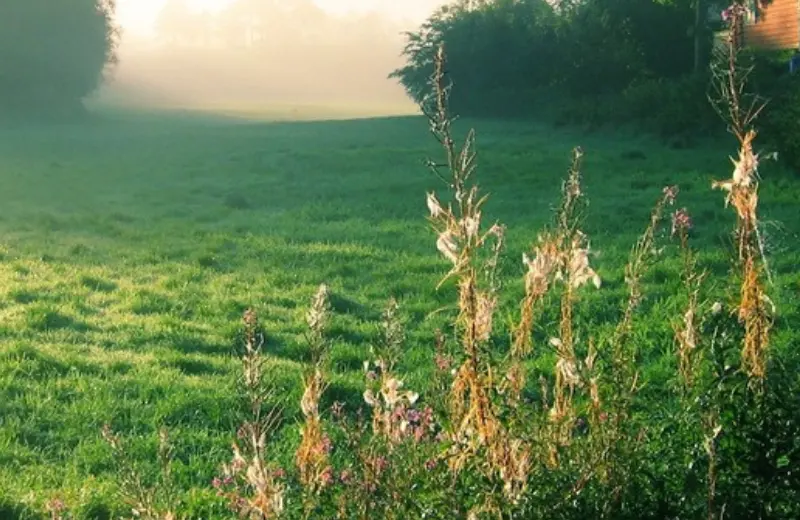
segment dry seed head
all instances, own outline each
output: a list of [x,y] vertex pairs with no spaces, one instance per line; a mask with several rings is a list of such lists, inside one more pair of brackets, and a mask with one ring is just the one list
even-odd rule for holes
[[574,361],[566,358],[560,357],[556,364],[556,371],[560,376],[562,381],[571,388],[574,388],[580,385],[581,380],[578,374],[577,367]]
[[431,192],[427,194],[427,204],[430,214],[431,218],[436,219],[440,218],[446,214],[435,194]]
[[483,342],[488,341],[492,333],[493,317],[494,312],[497,302],[497,297],[484,293],[478,293],[477,298],[477,314],[475,318],[476,339]]
[[459,258],[459,251],[452,232],[448,230],[446,230],[440,234],[436,244],[437,248],[443,256],[454,264],[458,264]]
[[320,333],[326,328],[329,309],[329,291],[326,284],[321,284],[314,296],[311,307],[307,315],[307,323],[310,329],[316,333]]
[[319,404],[324,388],[324,379],[321,372],[318,368],[313,374],[305,378],[304,385],[305,389],[301,401],[301,410],[306,417],[315,417],[319,415]]
[[464,217],[463,221],[464,235],[467,241],[473,241],[477,240],[480,227],[481,215],[482,213],[478,212],[473,215]]

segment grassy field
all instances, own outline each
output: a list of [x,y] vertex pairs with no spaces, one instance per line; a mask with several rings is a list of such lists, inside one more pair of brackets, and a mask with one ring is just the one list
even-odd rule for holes
[[[440,153],[422,118],[260,123],[210,117],[118,114],[75,125],[0,127],[0,518],[15,518],[26,507],[39,511],[55,495],[89,518],[116,506],[111,454],[99,433],[105,422],[134,440],[134,456],[152,462],[157,428],[169,425],[176,440],[176,477],[194,502],[203,503],[218,466],[229,459],[234,420],[229,412],[238,406],[233,387],[240,366],[230,353],[238,338],[244,309],[258,308],[267,332],[270,374],[287,395],[289,426],[279,442],[293,443],[304,351],[304,313],[318,284],[331,285],[334,383],[324,399],[358,403],[363,389],[361,370],[387,298],[397,297],[413,331],[401,367],[409,387],[424,391],[433,365],[432,335],[445,316],[434,312],[453,303],[453,288],[434,289],[449,267],[439,258],[426,219],[425,192],[439,187],[423,161]],[[598,321],[616,312],[625,293],[621,270],[629,249],[645,226],[650,209],[666,184],[680,185],[679,203],[693,214],[695,244],[704,248],[703,265],[723,275],[729,267],[729,236],[734,214],[723,206],[724,195],[710,190],[711,180],[728,178],[733,142],[711,142],[693,149],[674,150],[634,135],[587,135],[525,123],[459,121],[459,136],[473,125],[478,130],[479,182],[491,195],[486,212],[510,227],[503,267],[511,304],[522,296],[522,255],[551,216],[573,145],[581,145],[586,155],[584,174],[590,205],[586,226],[604,288],[589,292],[580,303],[582,322]],[[775,285],[771,290],[780,311],[776,349],[798,343],[786,324],[800,321],[799,177],[765,163],[761,208]],[[670,245],[648,279],[644,322],[652,318],[651,342],[641,346],[654,382],[644,392],[658,392],[659,375],[672,364],[670,330],[660,317],[680,311],[671,298],[680,290],[680,263]]]

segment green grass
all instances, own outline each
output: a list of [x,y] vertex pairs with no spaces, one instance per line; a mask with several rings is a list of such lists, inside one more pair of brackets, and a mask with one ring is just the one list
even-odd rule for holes
[[[116,507],[111,455],[99,436],[105,422],[134,440],[134,455],[144,463],[154,462],[155,431],[163,424],[177,431],[177,479],[199,505],[220,464],[229,458],[238,363],[231,356],[245,308],[256,306],[267,330],[270,375],[286,393],[290,425],[297,413],[300,373],[304,359],[304,314],[317,285],[326,281],[333,291],[333,384],[325,399],[358,402],[362,389],[360,371],[386,299],[397,296],[413,330],[401,368],[411,388],[424,390],[433,357],[432,334],[444,315],[430,314],[453,301],[451,289],[434,290],[448,266],[439,258],[426,222],[425,192],[439,187],[422,160],[440,155],[423,119],[417,117],[345,121],[254,123],[208,117],[147,115],[135,117],[119,115],[76,125],[0,128],[0,517],[23,517],[25,508],[42,511],[42,504],[57,494],[86,518],[102,518],[106,509]],[[723,207],[723,194],[710,191],[711,179],[729,177],[732,143],[709,143],[695,149],[673,151],[643,137],[583,135],[524,123],[460,121],[458,131],[477,126],[481,186],[490,193],[489,216],[509,225],[509,243],[504,266],[511,302],[521,296],[522,253],[551,216],[573,145],[581,145],[586,153],[584,176],[590,205],[587,226],[604,289],[587,294],[580,304],[582,324],[614,318],[625,295],[621,266],[665,184],[681,185],[680,203],[693,213],[695,245],[705,248],[704,265],[723,275],[728,268],[727,240],[734,213]],[[798,305],[800,249],[798,245],[800,181],[786,172],[765,164],[761,206],[776,285],[772,290],[780,309],[778,345],[797,343],[785,325],[800,319]],[[670,247],[647,281],[643,353],[657,384],[672,348],[665,314],[679,312],[671,296],[680,292],[679,263]]]

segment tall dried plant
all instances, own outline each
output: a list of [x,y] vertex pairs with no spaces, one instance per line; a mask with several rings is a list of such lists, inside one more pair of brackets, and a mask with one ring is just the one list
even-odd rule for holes
[[554,236],[545,238],[542,243],[554,242],[556,251],[554,276],[555,280],[563,282],[560,306],[559,336],[550,340],[556,350],[557,358],[555,369],[555,380],[553,388],[553,405],[550,409],[549,419],[553,428],[551,438],[550,465],[557,464],[557,447],[569,444],[575,419],[574,399],[576,390],[582,385],[579,369],[579,362],[575,352],[576,336],[574,329],[574,308],[577,290],[591,281],[599,289],[602,281],[589,264],[590,247],[587,237],[580,229],[582,208],[584,200],[581,183],[581,167],[582,152],[579,148],[573,151],[573,162],[562,190],[562,199],[561,206],[557,214],[557,224]]
[[[365,402],[372,408],[372,428],[375,435],[388,441],[390,447],[402,441],[415,433],[408,416],[416,417],[417,413],[412,409],[420,395],[412,391],[402,390],[404,383],[396,373],[395,369],[402,353],[402,347],[405,340],[404,326],[399,317],[399,305],[395,299],[390,299],[384,311],[380,341],[371,347],[373,362],[366,362],[364,367],[367,379],[367,389],[364,393]],[[417,435],[424,435],[424,432],[416,432]]]
[[131,507],[132,516],[144,520],[177,520],[177,495],[172,478],[173,449],[169,439],[169,434],[167,428],[160,428],[159,433],[158,459],[160,470],[157,480],[153,485],[148,485],[143,473],[137,466],[132,458],[122,437],[113,431],[109,425],[104,425],[101,431],[102,438],[112,449],[115,462],[118,466],[117,472],[119,480],[119,492],[124,502]]
[[716,96],[712,101],[718,112],[726,121],[738,144],[738,159],[731,158],[733,165],[733,173],[730,179],[713,182],[712,187],[727,192],[725,207],[732,206],[736,212],[735,239],[740,280],[738,312],[738,317],[744,328],[744,337],[741,354],[743,369],[754,384],[759,385],[766,376],[767,358],[770,332],[773,323],[774,309],[765,289],[765,278],[769,279],[769,269],[760,232],[758,215],[759,155],[754,151],[753,144],[757,134],[753,124],[766,105],[765,101],[746,92],[747,80],[754,67],[741,65],[740,36],[748,10],[742,3],[736,2],[728,10],[731,27],[726,46],[718,52],[713,68]]
[[446,163],[428,162],[432,172],[445,183],[452,196],[453,202],[443,205],[435,193],[429,193],[426,198],[431,222],[437,234],[437,249],[453,266],[440,285],[451,279],[456,279],[458,290],[458,313],[455,323],[463,354],[463,361],[456,370],[450,393],[450,435],[453,446],[450,467],[457,475],[468,465],[473,465],[486,474],[500,479],[507,495],[516,499],[526,484],[529,465],[529,448],[519,440],[511,439],[500,419],[494,395],[496,389],[495,372],[488,350],[493,330],[493,319],[498,300],[496,277],[497,260],[503,246],[504,228],[496,224],[482,232],[482,208],[486,200],[472,180],[476,168],[475,133],[470,131],[461,149],[457,150],[452,133],[453,118],[449,110],[450,86],[447,82],[444,46],[440,46],[436,55],[432,79],[433,93],[422,107],[429,120],[431,131],[444,150]]
[[283,470],[268,461],[268,444],[280,424],[281,409],[268,403],[275,397],[265,378],[265,359],[262,351],[264,339],[256,312],[250,308],[243,315],[244,334],[243,349],[240,355],[242,370],[241,386],[248,412],[237,432],[237,439],[232,442],[233,457],[230,463],[223,465],[223,477],[214,481],[220,495],[227,498],[232,509],[244,517],[256,520],[267,520],[280,517],[284,511],[285,486],[281,481]]
[[699,297],[703,282],[707,276],[707,272],[698,272],[696,255],[689,243],[689,233],[692,227],[692,221],[687,209],[683,208],[673,213],[672,220],[672,236],[678,238],[683,262],[683,285],[686,292],[686,307],[681,319],[673,324],[674,335],[677,346],[677,362],[679,379],[682,395],[688,396],[694,386],[697,375],[699,361],[698,357],[700,337]]
[[631,410],[634,399],[640,388],[636,343],[634,335],[635,317],[643,299],[643,279],[660,251],[656,246],[657,235],[666,207],[674,204],[678,191],[677,186],[665,187],[650,215],[649,223],[631,250],[625,269],[625,280],[628,290],[621,317],[611,337],[611,381],[610,390],[605,397],[607,408],[607,419],[600,434],[604,460],[600,463],[602,473],[611,493],[603,511],[604,517],[613,516],[620,506],[624,489],[635,471],[636,454],[643,441],[643,432],[633,424]]
[[295,454],[295,460],[299,473],[299,477],[306,493],[306,501],[307,511],[312,507],[315,495],[332,482],[332,471],[328,459],[330,448],[330,441],[323,428],[320,410],[320,402],[327,383],[325,375],[329,347],[325,336],[329,318],[329,288],[323,284],[318,289],[314,296],[306,319],[309,329],[307,337],[311,360],[303,378],[304,391],[301,401],[301,410],[305,421],[301,429],[301,442]]

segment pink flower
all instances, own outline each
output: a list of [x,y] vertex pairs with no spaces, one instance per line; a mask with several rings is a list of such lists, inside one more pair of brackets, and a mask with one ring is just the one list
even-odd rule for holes
[[693,226],[691,218],[686,208],[683,208],[673,213],[672,218],[672,233],[673,237],[676,233],[683,231],[684,232],[690,230]]
[[344,469],[340,474],[339,479],[342,484],[348,484],[352,479],[352,471],[348,469]]
[[437,467],[438,463],[436,459],[432,458],[425,462],[425,469],[429,471],[433,470]]
[[388,462],[386,458],[382,456],[374,460],[374,467],[377,473],[381,473],[386,469],[388,468]]
[[680,188],[676,185],[672,186],[668,186],[663,189],[663,193],[667,204],[672,205],[677,197]]
[[52,512],[58,513],[63,511],[67,508],[66,507],[65,503],[60,499],[56,498],[57,499],[53,499],[49,504],[49,507]]
[[222,480],[217,477],[215,477],[212,481],[212,486],[213,488],[218,489],[221,487],[222,487]]
[[320,480],[323,485],[326,486],[330,485],[333,481],[333,469],[329,466],[325,468],[320,476]]
[[284,469],[279,467],[279,468],[276,469],[273,474],[275,478],[282,478],[285,476],[285,472]]

